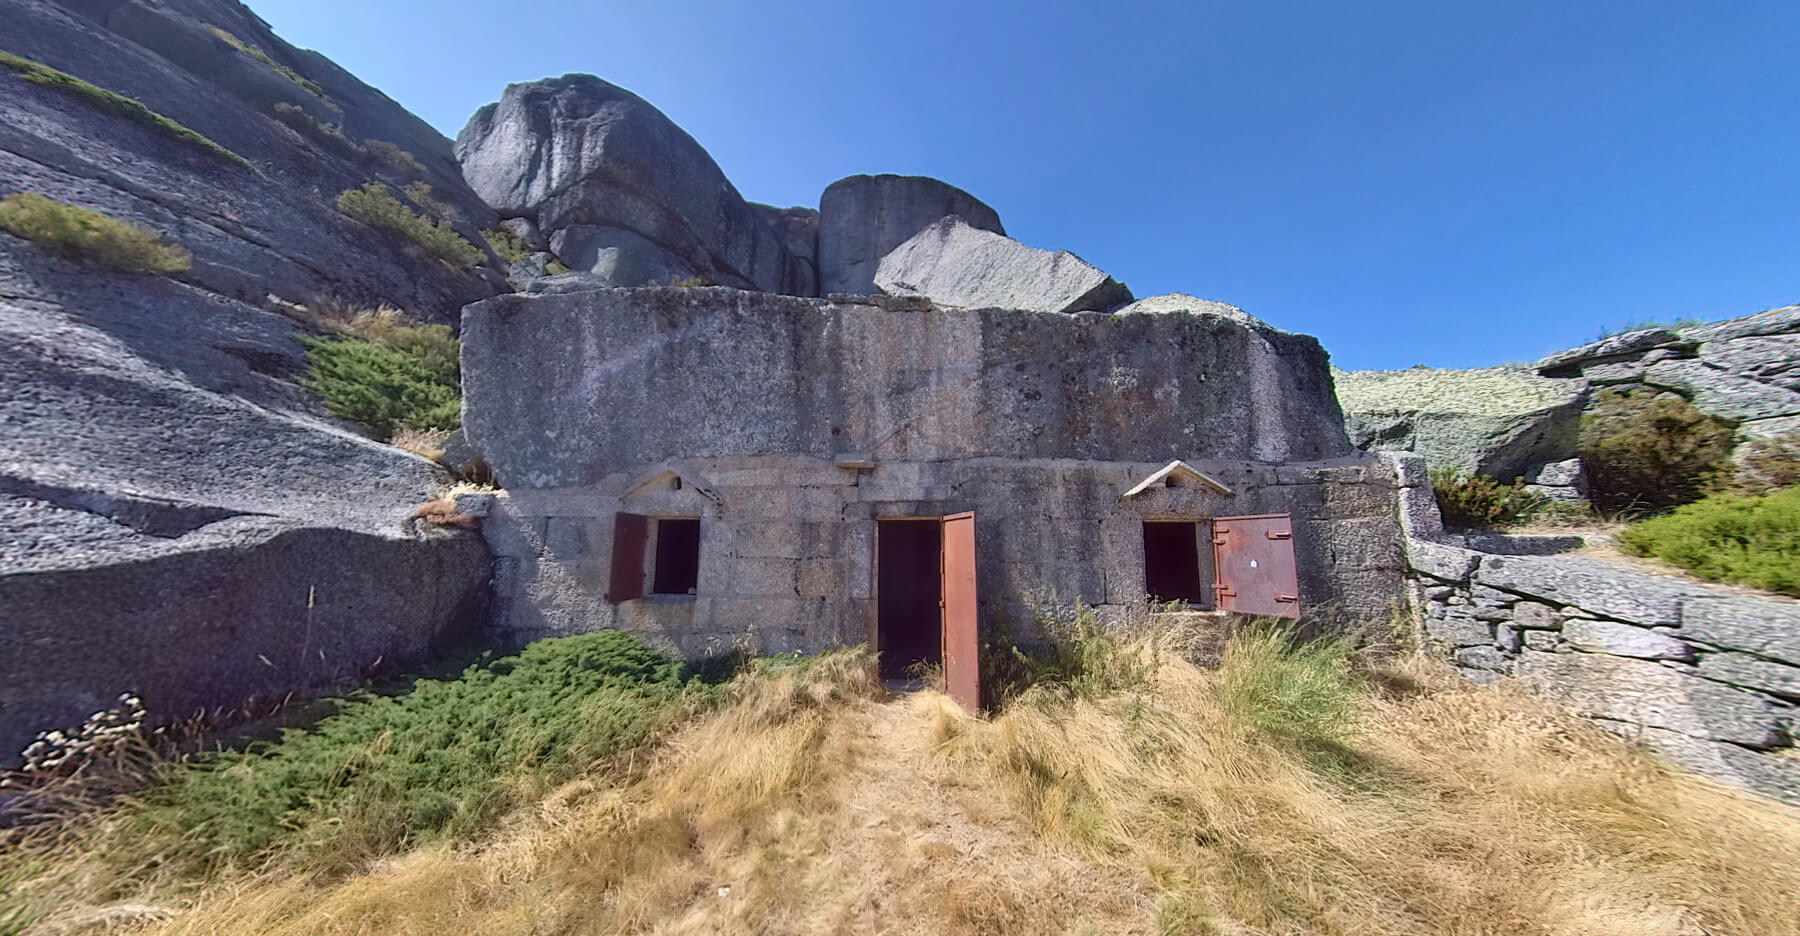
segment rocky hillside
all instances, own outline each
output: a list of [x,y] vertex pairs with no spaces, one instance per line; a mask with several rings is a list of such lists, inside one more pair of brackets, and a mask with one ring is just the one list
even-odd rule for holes
[[486,552],[472,535],[421,539],[402,533],[401,521],[440,484],[436,467],[332,420],[299,382],[306,368],[302,324],[268,309],[271,295],[289,303],[393,304],[425,320],[451,321],[462,304],[494,293],[502,277],[497,261],[455,265],[337,211],[338,194],[373,181],[412,190],[474,244],[493,215],[462,181],[447,139],[319,55],[290,48],[242,5],[226,1],[0,0],[0,198],[28,191],[140,225],[192,254],[191,268],[168,277],[113,272],[0,229],[0,545],[0,756],[12,756],[37,730],[78,719],[131,690],[164,719],[357,675],[369,664],[417,655],[448,629],[478,620],[488,571]]
[[1452,370],[1417,367],[1402,371],[1335,372],[1337,392],[1353,442],[1366,449],[1415,451],[1426,456],[1432,467],[1487,474],[1503,480],[1523,476],[1536,481],[1541,472],[1576,456],[1579,419],[1600,390],[1637,388],[1682,396],[1702,412],[1736,423],[1741,438],[1780,438],[1800,433],[1800,307],[1786,307],[1722,322],[1686,327],[1647,327],[1603,338],[1580,347],[1552,354],[1528,367]]

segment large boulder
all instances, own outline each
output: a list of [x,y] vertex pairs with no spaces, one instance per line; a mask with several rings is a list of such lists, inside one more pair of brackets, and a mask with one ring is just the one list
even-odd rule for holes
[[[643,98],[591,75],[572,75],[507,86],[499,102],[480,108],[458,136],[454,149],[470,187],[504,217],[530,217],[552,241],[565,229],[581,226],[583,242],[641,240],[683,264],[688,273],[716,284],[769,291],[792,287],[792,258],[762,214],[745,201],[703,147]],[[563,261],[577,268],[579,260],[592,257],[601,265],[581,267],[591,273],[615,272],[614,286],[654,283],[662,265],[618,261],[618,254],[589,251]]]
[[890,175],[858,175],[842,179],[828,186],[821,197],[818,225],[818,265],[821,295],[841,294],[866,295],[876,293],[875,275],[884,257],[930,225],[949,215],[956,215],[973,228],[1002,235],[1006,233],[995,210],[968,193],[947,183],[925,177]]
[[1418,367],[1397,371],[1334,372],[1336,391],[1352,441],[1368,450],[1406,450],[1424,455],[1433,469],[1449,469],[1511,480],[1538,466],[1567,459],[1577,454],[1580,416],[1590,394],[1585,382],[1553,379],[1510,368],[1451,370]]
[[269,293],[300,303],[325,295],[371,304],[388,303],[430,320],[451,321],[461,304],[495,293],[504,278],[497,261],[473,270],[453,267],[389,233],[356,222],[335,210],[337,194],[376,180],[398,189],[422,181],[462,235],[476,244],[494,216],[462,180],[447,139],[392,101],[316,54],[293,50],[242,5],[204,0],[95,3],[0,0],[5,49],[121,95],[128,96],[248,160],[244,166],[81,98],[28,82],[10,69],[0,69],[0,196],[25,189],[91,207],[174,236],[195,255],[187,280],[216,293],[260,304]]
[[888,295],[928,297],[941,304],[969,308],[992,307],[1047,312],[1109,311],[1133,300],[1128,288],[1071,252],[1034,249],[1004,236],[975,228],[954,215],[939,219],[885,256],[878,267],[874,284]]

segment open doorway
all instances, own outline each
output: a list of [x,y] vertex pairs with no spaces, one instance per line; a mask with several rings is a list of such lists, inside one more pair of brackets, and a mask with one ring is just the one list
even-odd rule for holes
[[[1183,601],[1194,609],[1211,609],[1215,603],[1212,586],[1214,580],[1210,521],[1176,520],[1148,520],[1143,523],[1146,592],[1151,600],[1157,602]],[[1202,547],[1202,535],[1209,541]]]
[[918,664],[942,665],[942,578],[941,574],[942,524],[938,518],[916,519],[880,519],[877,526],[877,645],[881,678],[903,680],[912,678]]

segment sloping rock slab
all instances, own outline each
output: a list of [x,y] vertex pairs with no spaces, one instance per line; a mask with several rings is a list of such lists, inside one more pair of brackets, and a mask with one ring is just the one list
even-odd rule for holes
[[875,286],[890,295],[930,297],[935,303],[964,308],[1001,308],[1040,312],[1108,311],[1133,300],[1128,288],[1067,250],[1054,252],[1028,247],[1004,236],[973,227],[954,215],[933,223],[883,258],[875,276]]
[[1800,414],[1800,393],[1775,384],[1736,375],[1698,361],[1662,361],[1647,369],[1644,379],[1646,384],[1675,390],[1691,397],[1695,406],[1704,412],[1734,420],[1756,420]]
[[1433,469],[1450,469],[1510,480],[1543,463],[1562,461],[1575,455],[1580,416],[1589,396],[1582,382],[1550,379],[1515,369],[1442,370],[1421,367],[1397,371],[1334,371],[1335,389],[1353,442],[1368,450],[1408,450],[1424,455]]
[[1752,694],[1671,668],[1654,661],[1624,658],[1595,653],[1549,653],[1527,650],[1521,652],[1516,668],[1517,674],[1572,706],[1579,714],[1641,726],[1660,728],[1697,738],[1767,748],[1780,743],[1783,737],[1776,710],[1764,700]]
[[1570,376],[1584,365],[1616,360],[1660,348],[1684,345],[1684,339],[1669,330],[1661,328],[1647,328],[1606,337],[1576,348],[1554,353],[1538,361],[1535,367],[1538,372],[1547,376]]
[[[709,282],[776,292],[789,283],[791,258],[763,216],[745,201],[701,145],[650,104],[634,94],[591,75],[573,75],[508,86],[499,102],[481,107],[458,136],[454,149],[470,187],[504,216],[530,216],[548,237],[574,225],[612,228],[634,233],[675,257]],[[648,279],[624,285],[645,285]]]
[[974,228],[1002,235],[1006,233],[995,210],[968,193],[947,183],[925,177],[890,175],[856,175],[830,184],[821,196],[818,237],[818,259],[821,294],[869,295],[876,292],[875,276],[883,257],[944,216],[955,215]]

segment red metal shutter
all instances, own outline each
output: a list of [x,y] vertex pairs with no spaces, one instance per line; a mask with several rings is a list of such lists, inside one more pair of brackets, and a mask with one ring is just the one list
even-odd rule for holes
[[974,513],[964,513],[945,517],[942,521],[942,649],[944,677],[947,690],[955,701],[970,711],[978,711],[980,706],[980,679]]
[[605,600],[613,604],[644,597],[646,548],[648,539],[649,517],[620,511],[615,516],[611,551],[609,584]]
[[1291,519],[1288,514],[1216,518],[1213,522],[1213,540],[1217,583],[1213,586],[1218,596],[1217,609],[1252,615],[1298,618],[1300,613]]

